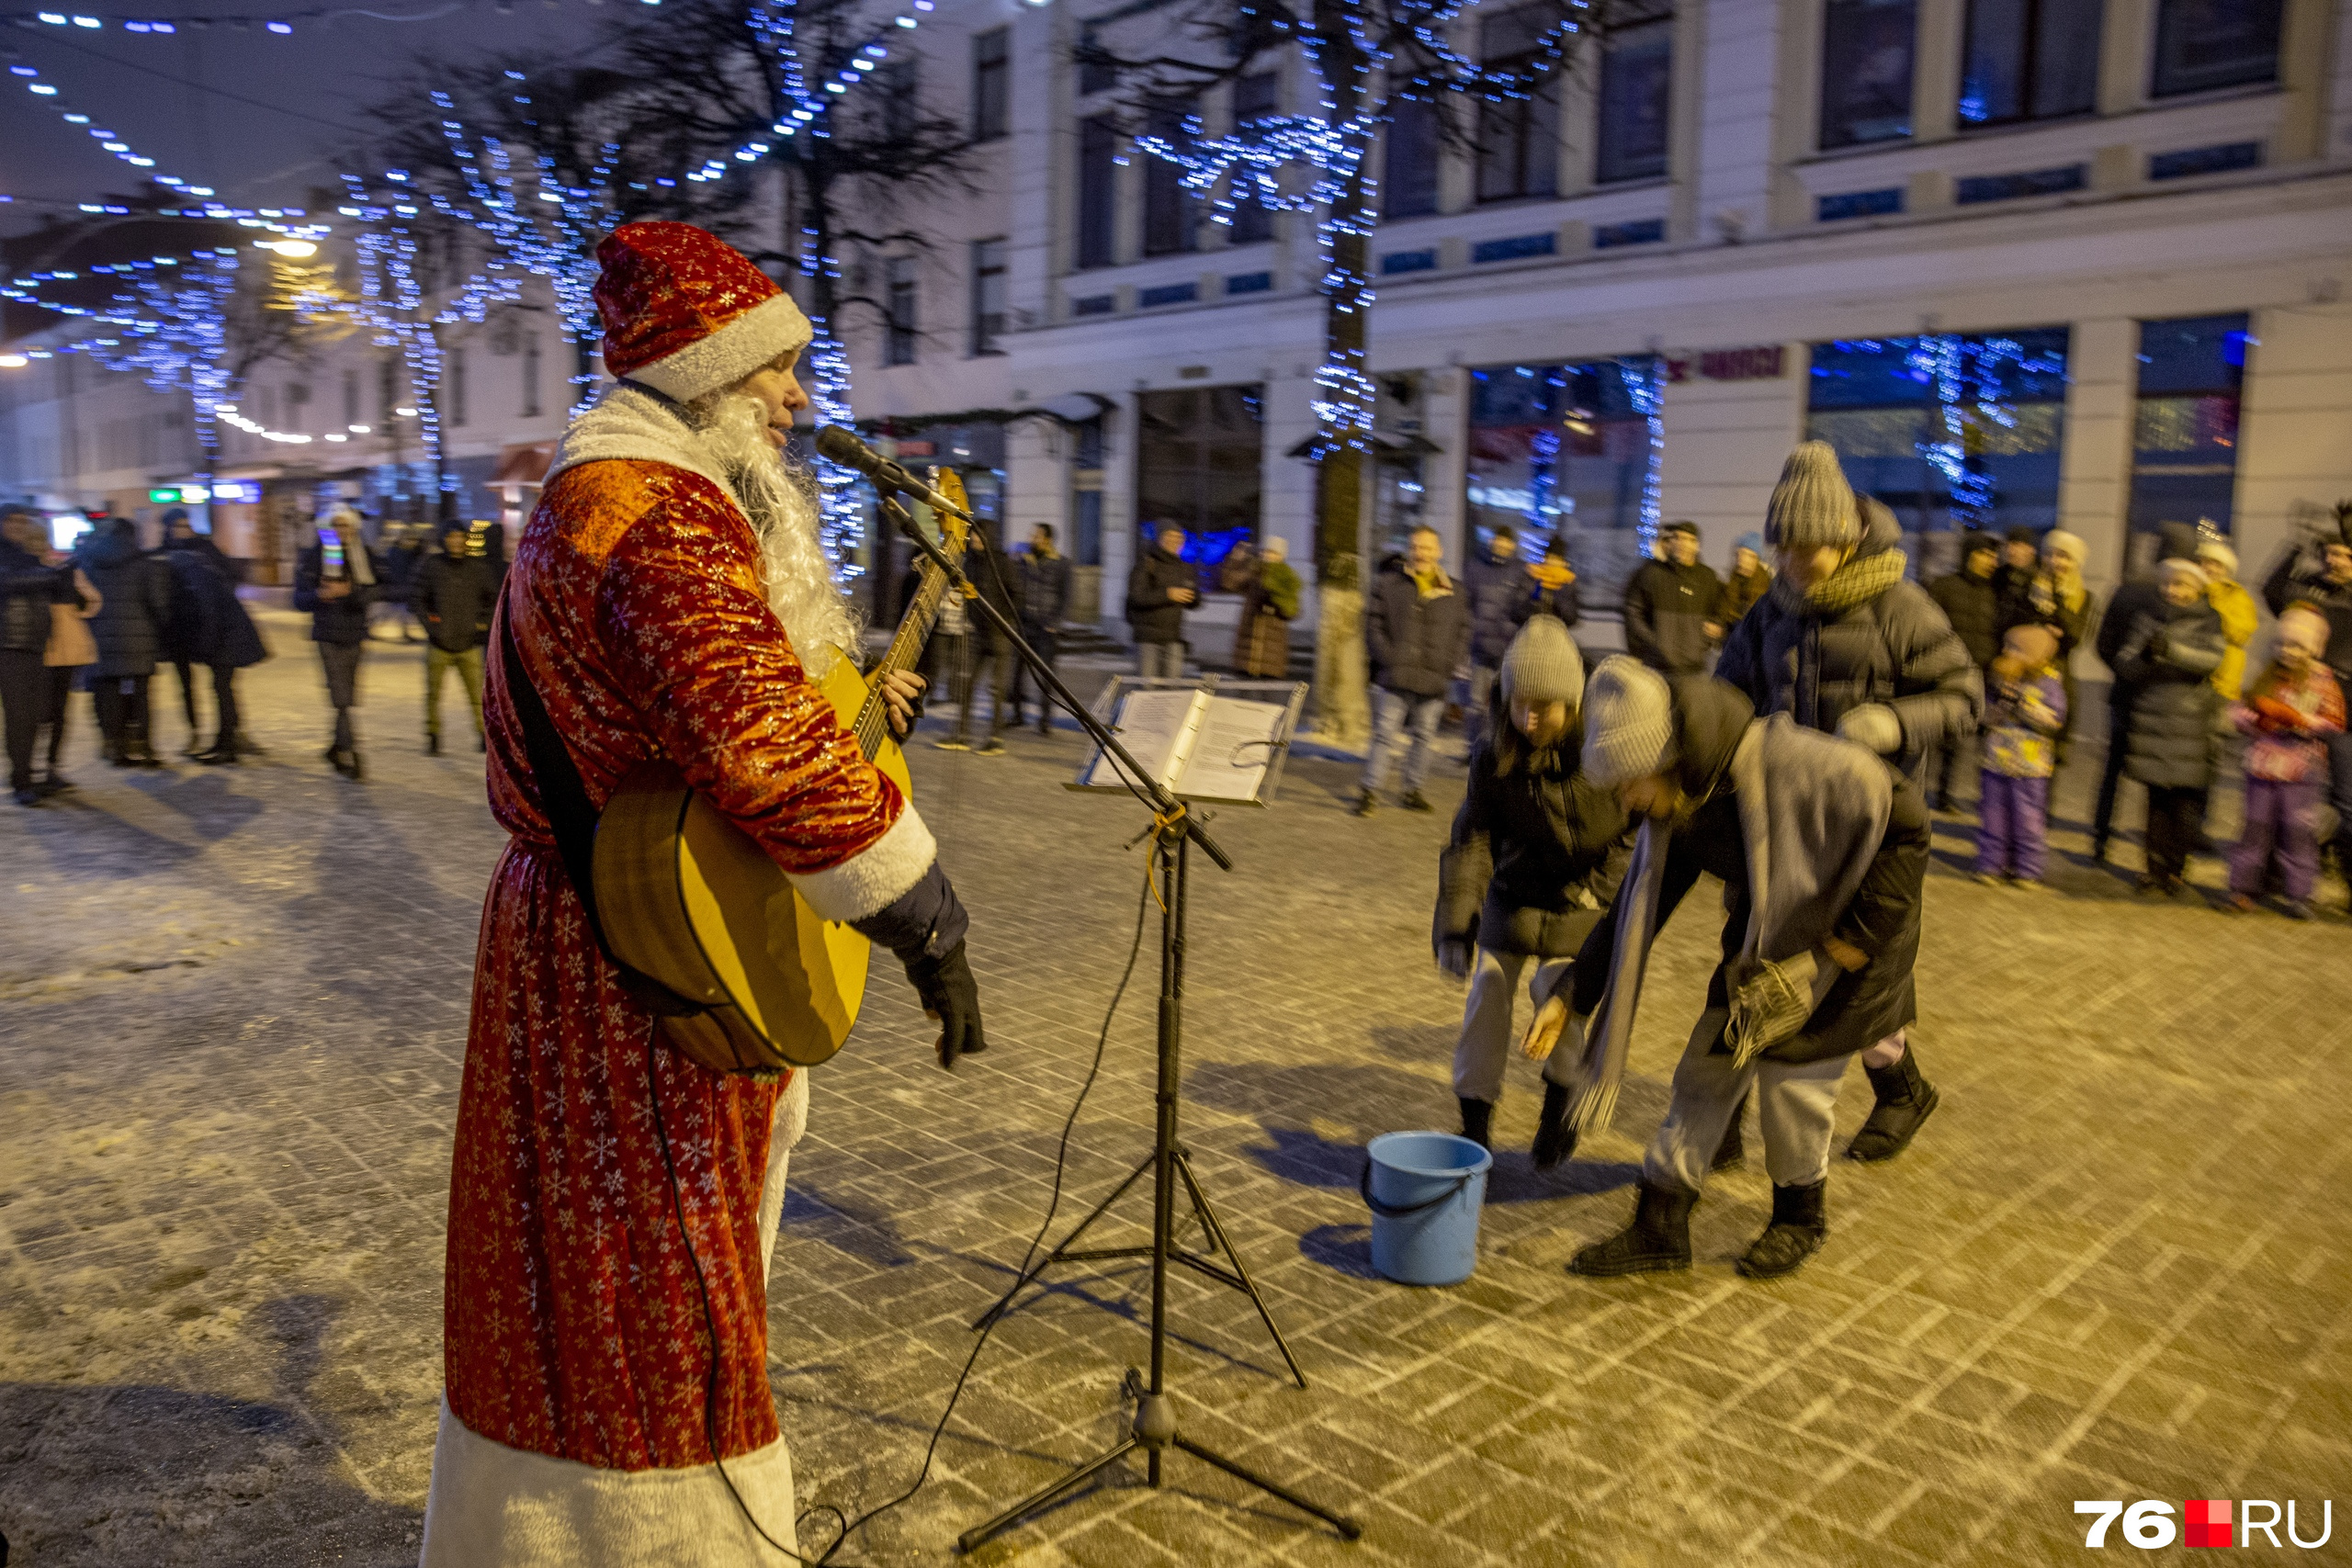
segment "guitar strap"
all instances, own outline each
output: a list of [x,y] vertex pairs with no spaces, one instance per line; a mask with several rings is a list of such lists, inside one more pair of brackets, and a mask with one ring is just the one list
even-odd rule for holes
[[607,943],[598,909],[594,875],[594,842],[600,814],[591,803],[580,773],[528,674],[514,640],[503,602],[495,613],[496,631],[506,687],[524,730],[526,751],[562,864],[584,912],[590,933],[604,959],[615,968],[623,988],[658,1017],[681,1017],[697,1015],[708,1010],[620,960]]

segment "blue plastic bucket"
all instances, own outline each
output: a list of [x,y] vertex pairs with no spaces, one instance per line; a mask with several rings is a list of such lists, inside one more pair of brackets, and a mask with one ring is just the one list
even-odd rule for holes
[[1360,1191],[1373,1213],[1371,1248],[1374,1266],[1385,1278],[1406,1284],[1447,1285],[1467,1280],[1475,1270],[1480,1212],[1492,1156],[1475,1142],[1456,1135],[1432,1131],[1384,1134],[1370,1141]]

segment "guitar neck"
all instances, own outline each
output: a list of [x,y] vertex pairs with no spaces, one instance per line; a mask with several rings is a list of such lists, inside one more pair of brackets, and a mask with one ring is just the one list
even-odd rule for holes
[[[913,669],[920,660],[950,587],[947,576],[927,556],[921,564],[918,589],[884,655],[866,678],[870,688],[851,728],[864,755],[870,761],[888,736],[887,708],[881,692],[882,680],[888,674]],[[961,537],[946,540],[943,551],[960,567],[964,551]]]

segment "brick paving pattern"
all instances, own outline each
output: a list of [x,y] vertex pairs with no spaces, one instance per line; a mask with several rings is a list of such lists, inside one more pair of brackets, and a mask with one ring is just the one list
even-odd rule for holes
[[[1181,1456],[1158,1494],[1127,1471],[978,1552],[984,1564],[1964,1564],[2076,1562],[2075,1498],[2297,1497],[2304,1522],[2352,1475],[2344,1086],[2352,1066],[2346,928],[2134,904],[2119,876],[2089,865],[2073,810],[2047,896],[1984,889],[1957,876],[1965,826],[1946,822],[1928,907],[1917,1042],[1947,1102],[1914,1152],[1891,1166],[1833,1171],[1830,1245],[1793,1280],[1758,1286],[1729,1268],[1770,1207],[1760,1169],[1721,1179],[1696,1213],[1697,1269],[1683,1276],[1587,1282],[1561,1270],[1572,1249],[1618,1225],[1712,954],[1713,911],[1702,896],[1664,937],[1617,1126],[1547,1176],[1528,1165],[1535,1077],[1514,1064],[1475,1279],[1417,1291],[1374,1278],[1355,1182],[1363,1141],[1381,1131],[1453,1124],[1447,1066],[1461,996],[1429,962],[1427,929],[1443,816],[1348,817],[1353,767],[1303,755],[1275,808],[1220,815],[1236,874],[1195,863],[1185,1115],[1199,1169],[1314,1384],[1295,1390],[1245,1299],[1180,1273],[1172,1366],[1186,1431],[1363,1519],[1352,1546]],[[0,930],[0,1529],[36,1564],[413,1563],[438,1389],[444,1200],[479,900],[502,837],[484,811],[477,757],[421,755],[419,649],[371,648],[360,722],[372,776],[353,785],[326,770],[317,667],[293,617],[270,616],[278,658],[246,677],[259,764],[133,776],[97,764],[81,698],[74,797],[0,818],[9,900]],[[967,903],[995,1050],[947,1077],[896,977],[879,978],[853,1045],[820,1071],[776,1262],[770,1371],[807,1505],[859,1510],[903,1488],[971,1339],[965,1325],[1003,1285],[1042,1215],[1056,1140],[1134,931],[1142,866],[1130,805],[1063,790],[1080,742],[1068,732],[991,758],[917,750],[920,799]],[[1070,1266],[996,1333],[922,1493],[843,1554],[867,1562],[947,1563],[955,1535],[1121,1435],[1120,1375],[1145,1353],[1146,1271]],[[1151,934],[1076,1136],[1060,1232],[1148,1146],[1153,977]],[[1140,1236],[1141,1194],[1114,1212],[1114,1239]],[[161,739],[180,744],[175,693],[158,693]],[[1856,1070],[1839,1109],[1849,1132],[1868,1102]]]

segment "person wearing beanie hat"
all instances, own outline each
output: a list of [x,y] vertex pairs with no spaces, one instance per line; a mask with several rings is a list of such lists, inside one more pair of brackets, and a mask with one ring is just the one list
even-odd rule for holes
[[1547,1064],[1535,1161],[1554,1164],[1612,1115],[1655,936],[1704,872],[1724,881],[1723,955],[1673,1080],[1670,1105],[1645,1154],[1633,1224],[1575,1255],[1570,1271],[1602,1276],[1687,1268],[1691,1260],[1688,1219],[1745,1100],[1754,1093],[1773,1196],[1770,1223],[1737,1262],[1742,1274],[1767,1279],[1796,1270],[1826,1237],[1826,1190],[1838,1087],[1856,1053],[1902,1029],[1916,1016],[1913,979],[1932,824],[1915,787],[1862,747],[1803,728],[1785,714],[1762,718],[1735,688],[1702,678],[1663,679],[1627,658],[1605,660],[1587,682],[1584,760],[1589,780],[1611,780],[1640,829],[1622,887],[1531,1028],[1524,1050]]
[[1723,633],[1722,581],[1700,559],[1701,541],[1697,525],[1686,520],[1668,524],[1660,532],[1665,558],[1644,562],[1631,576],[1622,602],[1627,651],[1654,668],[1669,674],[1701,673]]
[[[2064,687],[2067,713],[2072,716],[2076,699],[2072,655],[2098,618],[2098,601],[2084,580],[2082,570],[2088,547],[2077,535],[2055,527],[2043,536],[2039,568],[2017,581],[2007,604],[2002,630],[2017,625],[2034,624],[2047,627],[2057,637],[2059,647],[2054,661]],[[2070,728],[2058,733],[2055,744],[2057,763],[2063,768],[2069,753]]]
[[[968,923],[916,809],[850,739],[818,679],[860,645],[818,539],[812,482],[781,448],[806,399],[794,372],[809,324],[778,287],[722,240],[683,222],[630,222],[597,247],[605,365],[619,380],[569,424],[498,596],[486,669],[489,802],[512,836],[485,899],[450,1181],[443,1403],[423,1527],[424,1567],[769,1561],[757,1529],[788,1540],[796,1512],[791,1461],[769,1387],[766,1324],[797,1286],[767,1280],[788,1153],[806,1121],[807,1076],[722,1072],[686,1053],[606,956],[568,870],[584,860],[593,817],[635,770],[660,761],[780,869],[817,919],[845,924],[896,953],[939,1032],[943,1067],[987,1043],[963,939]],[[880,685],[892,730],[906,732],[917,683],[894,677]]]
[[[2314,529],[2315,537],[2296,540],[2285,547],[2263,584],[2263,597],[2274,615],[2281,615],[2292,604],[2302,604],[2322,615],[2330,628],[2323,659],[2342,686],[2352,682],[2352,508],[2339,503],[2334,517]],[[2327,795],[2336,820],[2334,845],[2337,870],[2352,885],[2352,731],[2324,738],[2329,759]]]
[[1771,581],[1771,572],[1765,561],[1765,548],[1761,533],[1750,531],[1736,540],[1730,572],[1727,576],[1718,613],[1725,628],[1736,624],[1768,591]]
[[2153,564],[2119,586],[2098,621],[2094,649],[2113,678],[2108,693],[2108,743],[2092,818],[2091,849],[2094,860],[2103,863],[2109,859],[2114,811],[2128,757],[2131,717],[2134,694],[2125,680],[2121,667],[2125,640],[2147,615],[2162,613],[2165,603],[2156,580],[2154,563],[2175,558],[2192,558],[2199,536],[2196,528],[2188,524],[2164,523],[2155,531],[2155,551]]
[[2049,792],[2057,763],[2055,739],[2065,728],[2066,694],[2054,663],[2059,647],[2058,636],[2046,626],[2030,623],[2008,629],[2003,651],[1988,668],[1988,696],[1983,733],[1975,876],[1985,885],[2041,888],[2047,861],[2046,840]]
[[1480,739],[1500,660],[1521,626],[1542,610],[1564,615],[1566,625],[1574,625],[1577,611],[1572,594],[1547,594],[1540,578],[1542,551],[1537,548],[1535,561],[1524,558],[1521,538],[1509,527],[1498,527],[1465,567],[1464,577],[1472,624],[1470,693],[1464,714],[1465,757]]
[[2274,868],[2292,918],[2310,919],[2320,860],[2316,835],[2322,774],[2327,763],[2326,741],[2346,731],[2346,710],[2343,689],[2324,660],[2330,631],[2324,615],[2305,604],[2290,604],[2278,619],[2272,661],[2230,711],[2234,727],[2250,739],[2244,759],[2245,793],[2244,830],[2229,855],[2230,908],[2250,913]]
[[[2001,542],[1991,533],[1972,531],[1961,536],[1960,570],[1931,583],[1928,592],[1980,671],[1987,670],[2001,650],[2004,616],[2002,602],[1994,577],[2001,558]],[[1938,761],[1922,773],[1935,782],[1928,802],[1933,809],[1958,810],[1957,783],[1974,749],[1964,740],[1938,747]]]
[[[1766,530],[1779,555],[1772,590],[1727,636],[1714,674],[1738,687],[1762,713],[1786,712],[1802,726],[1849,738],[1886,757],[1899,773],[1917,783],[1928,754],[1969,743],[1984,706],[1982,671],[1932,596],[1904,576],[1908,566],[1896,517],[1876,500],[1854,496],[1855,534],[1849,541],[1838,496],[1853,496],[1827,444],[1814,442],[1798,447],[1773,494],[1780,527]],[[1902,1152],[1938,1101],[1905,1036],[1898,1033],[1871,1045],[1863,1055],[1878,1105],[1847,1150],[1856,1159],[1883,1160]]]
[[2193,560],[2174,557],[2158,563],[2158,604],[2139,615],[2120,650],[2116,675],[2132,692],[2124,773],[2147,789],[2146,869],[2137,886],[2143,897],[2185,894],[2185,867],[2201,826],[2212,772],[2213,712],[2218,702],[2210,679],[2223,656],[2225,642],[2219,616],[2205,601],[2207,578]]
[[1581,658],[1563,622],[1539,614],[1514,637],[1500,660],[1486,738],[1472,751],[1467,789],[1442,858],[1432,941],[1440,968],[1470,985],[1452,1070],[1464,1136],[1487,1146],[1513,1036],[1512,1013],[1522,980],[1535,1002],[1550,995],[1615,891],[1626,852],[1626,816],[1612,792],[1580,776],[1578,712],[1585,682]]
[[2224,658],[2212,675],[2212,682],[2223,706],[2220,710],[2225,734],[2234,737],[2237,732],[2228,725],[2227,705],[2237,703],[2244,690],[2249,648],[2260,624],[2259,609],[2251,592],[2237,579],[2238,558],[2235,551],[2219,536],[2200,536],[2193,557],[2208,577],[2207,601],[2221,618],[2226,643]]

